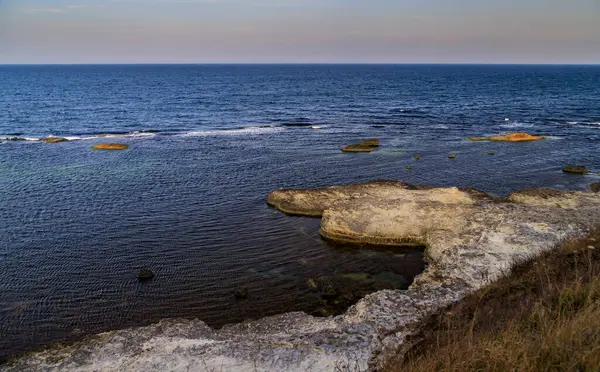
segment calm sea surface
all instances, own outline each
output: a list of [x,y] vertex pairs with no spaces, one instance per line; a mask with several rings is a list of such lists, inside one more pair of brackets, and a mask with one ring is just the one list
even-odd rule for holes
[[[404,289],[423,268],[422,252],[401,250],[387,251],[328,246],[318,238],[319,220],[286,216],[265,205],[266,193],[280,187],[314,187],[386,179],[444,186],[456,185],[474,187],[499,195],[524,187],[583,188],[599,179],[600,165],[600,66],[272,65],[200,65],[196,66],[0,66],[0,359],[53,342],[122,327],[148,324],[167,317],[198,317],[213,327],[286,311],[323,312],[324,300],[306,284],[309,278],[341,278],[373,291],[379,286]],[[549,135],[549,140],[527,143],[469,142],[464,138],[513,131]],[[339,147],[366,138],[381,138],[382,147],[370,154],[342,154]],[[91,151],[92,144],[117,141],[131,146],[130,150],[110,152]],[[585,177],[560,172],[564,163],[585,164],[593,173]],[[136,275],[142,267],[152,268],[157,275],[152,282],[139,283]],[[35,140],[50,135],[66,137],[68,142],[48,144]],[[249,289],[248,299],[236,301],[232,292],[241,285]]]

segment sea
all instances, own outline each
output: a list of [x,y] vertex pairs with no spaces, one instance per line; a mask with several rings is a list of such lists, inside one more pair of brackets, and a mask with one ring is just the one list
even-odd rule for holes
[[[0,360],[60,341],[70,342],[98,332],[150,324],[165,318],[198,318],[215,327],[295,310],[322,316],[331,315],[330,303],[306,283],[323,278],[355,284],[361,294],[383,288],[406,288],[425,266],[422,249],[331,246],[319,238],[319,219],[286,216],[266,205],[267,193],[278,188],[312,188],[388,179],[428,185],[474,187],[500,197],[521,188],[540,187],[581,190],[600,179],[600,66],[512,65],[30,65],[0,67]],[[472,142],[465,138],[518,131],[547,136],[546,140],[524,143]],[[381,146],[372,153],[342,153],[339,148],[368,138],[380,138]],[[131,146],[125,151],[97,151],[92,145],[113,141]],[[589,175],[564,174],[560,169],[567,163],[586,165]],[[138,271],[149,267],[156,275],[150,282],[138,282]],[[65,137],[65,142],[49,143],[39,140],[49,136]],[[235,289],[246,288],[248,298],[235,298]]]

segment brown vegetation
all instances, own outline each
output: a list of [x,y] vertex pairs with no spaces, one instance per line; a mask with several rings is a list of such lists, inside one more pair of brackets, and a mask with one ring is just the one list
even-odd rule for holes
[[589,237],[566,243],[560,248],[531,261],[518,265],[511,275],[467,297],[432,317],[422,326],[422,332],[407,342],[412,346],[407,353],[399,353],[395,359],[390,361],[386,370],[393,371],[554,371],[597,371],[600,365],[600,229]]

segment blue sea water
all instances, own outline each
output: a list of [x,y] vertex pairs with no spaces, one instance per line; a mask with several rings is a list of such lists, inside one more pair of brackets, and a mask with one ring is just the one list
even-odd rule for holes
[[[266,193],[280,187],[314,187],[386,179],[433,185],[475,187],[499,196],[524,187],[584,188],[600,176],[600,66],[384,65],[117,65],[113,66],[0,66],[0,359],[44,344],[117,328],[147,324],[168,317],[198,317],[213,326],[294,310],[316,313],[324,305],[305,283],[310,278],[368,273],[369,277],[405,278],[394,287],[404,287],[423,269],[422,252],[374,250],[328,246],[318,236],[319,220],[286,216],[265,206]],[[547,140],[527,143],[470,142],[465,137],[519,131],[549,136]],[[371,154],[342,154],[341,146],[367,138],[380,138],[382,146]],[[90,150],[92,145],[103,142],[121,142],[132,146],[127,151],[106,152]],[[564,174],[560,168],[566,163],[584,164],[593,172],[587,176]],[[138,283],[137,272],[142,267],[151,267],[157,275],[151,283]],[[231,293],[240,285],[250,289],[247,300],[236,300]],[[51,135],[66,137],[69,141],[50,145],[38,140]]]

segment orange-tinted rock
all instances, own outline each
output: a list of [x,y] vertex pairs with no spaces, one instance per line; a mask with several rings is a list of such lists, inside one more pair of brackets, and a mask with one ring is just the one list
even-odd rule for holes
[[362,141],[358,144],[361,146],[368,147],[379,147],[380,145],[380,143],[379,139],[369,139],[367,140]]
[[503,136],[481,137],[468,137],[469,140],[474,141],[484,141],[488,140],[493,141],[518,142],[527,142],[531,141],[542,140],[546,138],[542,136],[536,136],[523,132],[515,132]]
[[92,149],[99,150],[124,150],[129,148],[129,146],[125,144],[115,143],[101,143],[103,144],[99,144],[92,146]]

